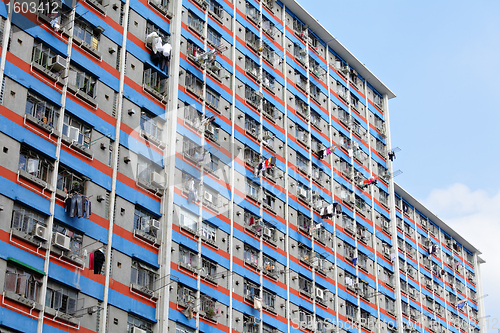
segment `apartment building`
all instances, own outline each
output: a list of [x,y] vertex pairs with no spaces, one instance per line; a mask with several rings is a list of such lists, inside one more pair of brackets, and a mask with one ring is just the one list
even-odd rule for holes
[[0,287],[3,293],[0,308],[0,332],[232,332],[392,332],[475,333],[484,330],[479,251],[393,182],[388,101],[396,95],[295,1],[163,0],[87,0],[74,3],[68,0],[30,10],[1,3],[0,116],[0,235]]

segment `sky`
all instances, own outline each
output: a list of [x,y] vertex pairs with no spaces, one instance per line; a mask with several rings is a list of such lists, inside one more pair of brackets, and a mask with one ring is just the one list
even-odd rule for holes
[[489,333],[498,331],[500,314],[500,289],[497,280],[500,275],[500,261],[497,257],[500,232],[500,179],[497,175],[500,163],[500,137],[499,133],[500,107],[497,96],[500,89],[500,1],[441,1],[415,1],[387,0],[339,1],[305,0],[298,2],[397,95],[389,103],[392,147],[401,147],[394,164],[394,170],[400,169],[404,172],[394,180],[482,252],[481,256],[487,263],[481,266],[484,300]]

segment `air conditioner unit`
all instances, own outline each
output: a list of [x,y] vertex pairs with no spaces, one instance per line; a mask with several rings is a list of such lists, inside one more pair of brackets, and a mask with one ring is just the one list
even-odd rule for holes
[[265,140],[269,139],[273,137],[273,135],[271,131],[264,131],[263,134],[263,139]]
[[70,248],[70,241],[71,241],[70,237],[68,237],[62,234],[62,233],[57,232],[53,234],[53,239],[54,245],[60,248],[65,250],[69,250]]
[[50,61],[49,68],[50,66],[52,70],[59,71],[66,68],[67,64],[67,60],[61,56],[59,55],[58,55],[51,58]]
[[137,327],[133,327],[131,333],[147,333],[146,331]]
[[427,280],[426,285],[428,288],[432,289],[432,284],[433,286],[432,281],[428,281]]
[[210,123],[206,125],[206,132],[213,134],[215,134],[215,127],[211,124]]
[[313,190],[312,192],[312,196],[315,197],[319,197],[320,195],[319,191]]
[[36,224],[34,229],[33,230],[33,234],[34,236],[44,240],[47,240],[46,231],[46,227],[39,224]]
[[389,229],[390,227],[390,225],[388,221],[383,221],[383,226],[385,229]]
[[159,186],[163,187],[164,185],[164,178],[162,175],[158,173],[153,171],[154,172],[151,172],[150,180],[153,185]]
[[150,222],[150,227],[154,229],[159,230],[160,228],[160,221],[155,219],[151,219]]
[[385,247],[384,249],[384,253],[388,255],[390,255],[390,248],[389,247]]
[[212,202],[213,198],[213,195],[210,193],[206,191],[204,193],[204,199],[210,202]]
[[221,69],[221,65],[220,64],[216,62],[212,62],[209,68],[211,69],[209,70],[216,71],[217,71]]
[[298,194],[303,197],[307,197],[307,190],[303,188],[299,188],[298,192],[299,192]]
[[324,295],[324,291],[321,289],[320,288],[316,288],[316,297],[321,298],[319,299],[323,299]]
[[267,237],[272,237],[272,230],[269,228],[264,228],[263,235]]

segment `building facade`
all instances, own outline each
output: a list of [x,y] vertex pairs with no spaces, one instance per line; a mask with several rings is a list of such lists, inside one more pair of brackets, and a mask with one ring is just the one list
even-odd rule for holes
[[388,102],[395,95],[295,1],[216,0],[89,0],[74,2],[68,0],[35,7],[1,3],[0,116],[0,286],[2,293],[0,332],[233,332],[391,332],[476,333],[484,329],[479,252],[393,181]]

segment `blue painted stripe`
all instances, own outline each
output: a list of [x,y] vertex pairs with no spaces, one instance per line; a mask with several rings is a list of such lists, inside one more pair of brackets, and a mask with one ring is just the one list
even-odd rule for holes
[[16,184],[5,178],[0,175],[0,194],[15,201],[18,201],[35,210],[45,215],[50,215],[50,200],[35,193],[18,184]]

